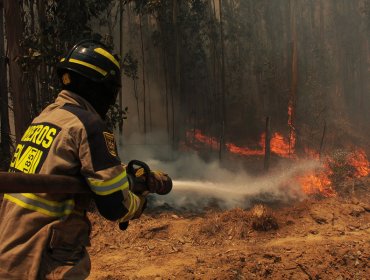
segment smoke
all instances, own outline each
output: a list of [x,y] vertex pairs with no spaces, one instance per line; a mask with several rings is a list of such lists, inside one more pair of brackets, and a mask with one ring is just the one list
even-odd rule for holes
[[166,170],[173,178],[173,190],[168,196],[157,196],[155,200],[155,205],[160,205],[166,203],[172,207],[177,208],[183,208],[195,210],[201,210],[208,206],[217,206],[221,208],[228,209],[238,207],[245,208],[249,208],[253,203],[260,202],[266,203],[271,205],[285,203],[294,200],[301,200],[306,196],[302,191],[300,185],[293,179],[297,176],[320,167],[319,162],[309,161],[301,162],[293,166],[286,163],[276,168],[271,172],[267,174],[259,176],[254,176],[241,169],[231,171],[220,166],[217,162],[207,163],[195,155],[185,155],[174,162],[165,164],[157,162],[153,162],[152,166],[160,166],[162,170]]
[[[319,161],[303,160],[292,162],[283,161],[270,172],[257,176],[249,173],[240,165],[234,163],[223,167],[218,161],[206,161],[200,158],[196,153],[190,152],[181,154],[172,152],[169,146],[152,143],[154,139],[161,139],[161,134],[150,135],[151,145],[124,145],[121,150],[126,162],[132,159],[138,159],[144,161],[154,170],[160,170],[169,174],[173,181],[173,190],[167,196],[152,195],[151,201],[153,206],[168,205],[173,208],[199,211],[210,206],[216,206],[225,209],[238,207],[249,208],[253,203],[262,202],[272,205],[305,199],[305,195],[302,191],[300,186],[294,179],[298,176],[321,167]],[[256,162],[257,165],[263,162]]]

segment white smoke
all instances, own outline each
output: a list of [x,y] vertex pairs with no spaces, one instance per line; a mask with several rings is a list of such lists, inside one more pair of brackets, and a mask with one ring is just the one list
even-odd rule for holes
[[[185,156],[172,163],[166,168],[166,164],[157,162],[157,166],[169,173],[173,172],[173,190],[168,196],[157,196],[156,201],[157,205],[166,203],[175,208],[183,208],[199,210],[207,206],[217,204],[219,207],[228,209],[237,207],[248,208],[253,202],[280,203],[303,199],[305,195],[302,191],[301,186],[296,182],[295,178],[300,175],[313,170],[320,168],[319,162],[309,161],[301,161],[293,166],[285,163],[267,174],[256,176],[252,176],[242,169],[231,171],[221,167],[217,162],[207,163],[193,155],[191,156]],[[186,174],[185,178],[182,173],[177,180],[176,174],[182,171]],[[154,161],[152,167],[156,166]]]
[[[268,173],[256,176],[250,174],[243,168],[234,163],[231,169],[221,166],[217,160],[208,162],[201,159],[197,154],[189,152],[181,155],[177,154],[175,160],[171,160],[171,150],[169,146],[157,144],[145,145],[131,145],[129,144],[122,147],[123,158],[126,162],[132,159],[138,159],[144,161],[154,170],[160,170],[169,174],[173,181],[173,190],[167,196],[152,195],[156,206],[167,204],[174,208],[183,208],[195,210],[201,210],[205,207],[212,205],[227,209],[237,207],[248,208],[253,202],[282,203],[305,198],[305,194],[303,193],[299,184],[294,180],[296,176],[321,168],[320,162],[310,160],[295,162],[283,162]],[[165,158],[165,160],[158,160],[158,158]],[[261,161],[255,164],[263,164]]]

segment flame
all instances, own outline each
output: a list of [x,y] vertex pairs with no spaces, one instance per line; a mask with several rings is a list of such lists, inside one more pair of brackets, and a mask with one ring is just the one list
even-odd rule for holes
[[264,151],[263,149],[253,150],[246,147],[240,147],[232,143],[226,143],[227,150],[232,153],[244,156],[260,156],[264,155]]
[[332,197],[336,195],[335,191],[332,188],[332,183],[328,176],[331,174],[327,174],[325,171],[321,171],[323,172],[315,173],[316,172],[309,173],[297,178],[297,180],[300,185],[303,192],[308,195],[319,194],[320,194],[326,197]]
[[[275,132],[271,138],[270,143],[271,152],[281,157],[287,158],[294,157],[294,153],[295,139],[291,142],[282,135],[281,133]],[[264,151],[265,147],[265,133],[263,133],[260,140],[259,144],[262,148]]]
[[368,176],[370,173],[370,164],[367,158],[365,151],[362,149],[357,149],[357,150],[349,155],[348,162],[351,165],[355,168],[355,172],[354,175],[356,178]]
[[210,137],[205,135],[198,129],[193,129],[195,130],[191,130],[187,131],[187,139],[191,139],[193,138],[199,142],[207,145],[211,147],[212,149],[216,150],[219,148],[219,144],[218,140],[214,137]]
[[[271,138],[270,142],[271,152],[281,157],[288,158],[294,156],[291,148],[295,146],[295,139],[293,143],[290,143],[282,134],[275,132]],[[237,154],[243,156],[263,156],[265,152],[265,133],[263,133],[260,138],[259,144],[259,148],[253,149],[246,147],[242,147],[237,145],[233,143],[227,142],[225,145],[228,151],[233,154]],[[193,139],[200,143],[204,144],[215,150],[219,149],[219,141],[215,137],[211,137],[204,134],[198,129],[196,129],[187,131],[187,139]],[[195,144],[193,140],[192,144]],[[294,152],[294,147],[293,151]]]
[[[334,191],[330,177],[334,173],[329,163],[334,161],[327,155],[324,161],[323,171],[312,171],[296,178],[296,182],[301,186],[302,191],[308,195],[320,194],[326,197],[332,197],[336,195],[336,192]],[[271,153],[284,158],[291,158],[297,160],[298,158],[295,152],[296,136],[294,128],[292,127],[290,135],[287,139],[280,132],[275,132],[272,136],[270,142]],[[357,178],[367,176],[370,174],[370,165],[365,152],[363,149],[359,149],[349,154],[346,163],[354,167],[355,171],[353,176]],[[252,149],[248,147],[241,147],[229,142],[225,144],[226,148],[230,153],[242,156],[263,156],[265,153],[265,134],[263,133],[260,138],[259,147],[255,149]],[[221,147],[219,141],[214,137],[210,137],[204,134],[198,128],[187,132],[187,138],[195,148],[198,142],[204,144],[214,150],[217,150]],[[306,157],[318,160],[320,159],[319,153],[312,149],[306,148],[304,149]],[[288,123],[291,122],[291,109],[288,109],[289,119]]]
[[[288,158],[292,157],[291,149],[292,143],[289,143],[289,140],[285,139],[279,132],[275,132],[270,140],[270,148],[271,152],[281,157]],[[226,146],[229,152],[240,155],[247,156],[261,156],[265,154],[265,141],[266,137],[264,132],[260,137],[259,146],[261,146],[257,149],[251,149],[247,147],[240,147],[232,143],[227,143]],[[294,141],[293,146],[296,145]]]

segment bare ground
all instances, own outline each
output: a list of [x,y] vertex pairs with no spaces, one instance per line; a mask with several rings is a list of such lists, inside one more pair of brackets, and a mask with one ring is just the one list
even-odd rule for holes
[[212,209],[200,214],[167,210],[159,214],[144,214],[141,219],[132,222],[127,230],[122,233],[115,224],[100,219],[96,214],[92,214],[93,231],[90,252],[92,263],[92,271],[90,279],[197,279],[337,279],[370,279],[370,178],[355,183],[349,183],[350,191],[343,196],[323,199],[312,198],[273,210],[273,215],[279,226],[277,230],[261,231],[253,229],[253,223],[256,219],[251,210],[235,209],[224,211]]

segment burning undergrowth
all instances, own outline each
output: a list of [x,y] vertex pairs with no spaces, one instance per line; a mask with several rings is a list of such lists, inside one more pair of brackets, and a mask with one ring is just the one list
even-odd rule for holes
[[[342,194],[341,185],[347,180],[355,180],[370,175],[369,163],[365,150],[358,148],[353,148],[349,150],[338,150],[330,154],[322,155],[313,149],[306,149],[304,154],[298,156],[295,150],[296,141],[294,132],[287,137],[277,132],[272,134],[271,141],[271,153],[274,159],[274,164],[267,173],[246,171],[242,163],[245,159],[252,162],[256,166],[262,166],[264,150],[265,134],[261,135],[259,146],[254,148],[240,147],[232,143],[225,143],[229,153],[228,162],[210,161],[203,160],[196,151],[206,147],[216,150],[220,146],[216,138],[207,136],[197,129],[188,132],[187,151],[181,155],[177,154],[177,160],[166,161],[152,160],[147,158],[158,158],[152,146],[140,146],[138,150],[131,150],[134,157],[146,161],[152,169],[164,170],[172,177],[174,185],[172,192],[166,196],[156,196],[150,200],[150,207],[162,207],[173,210],[181,210],[201,212],[209,208],[231,209],[237,207],[248,209],[259,202],[273,207],[289,204],[294,201],[300,201],[308,197],[317,197],[321,198],[338,196]],[[162,150],[158,154],[164,154]],[[131,154],[125,154],[130,158]],[[196,150],[192,152],[189,148]],[[159,138],[154,136],[149,138]]]
[[[312,149],[305,148],[304,154],[298,156],[295,151],[296,136],[293,129],[288,137],[284,137],[281,133],[277,132],[273,133],[271,138],[270,145],[271,154],[278,158],[289,160],[291,165],[303,165],[308,161],[315,162],[321,168],[309,168],[304,172],[294,175],[290,180],[288,185],[295,184],[300,185],[301,191],[307,195],[320,195],[326,197],[332,197],[337,195],[340,191],[337,187],[340,182],[349,179],[365,177],[370,174],[370,164],[364,149],[353,147],[346,150],[337,150],[329,154],[323,155]],[[225,145],[228,152],[244,158],[248,157],[249,159],[254,157],[257,161],[265,152],[265,134],[262,134],[259,144],[257,148],[240,147],[232,143],[226,143]],[[194,149],[198,149],[200,145],[205,145],[215,149],[219,148],[219,142],[213,137],[208,137],[199,130],[188,131],[189,145],[194,147]]]
[[[292,201],[302,200],[307,196],[302,190],[299,184],[293,179],[309,171],[313,171],[322,168],[319,162],[315,161],[302,161],[298,164],[292,164],[286,163],[279,166],[268,174],[261,176],[253,176],[244,171],[243,168],[230,170],[221,167],[217,162],[209,163],[203,161],[195,155],[187,155],[180,160],[172,163],[168,166],[160,166],[170,174],[180,174],[178,170],[182,170],[182,174],[175,177],[173,190],[169,195],[161,197],[157,196],[151,205],[155,207],[166,204],[176,209],[198,211],[202,211],[208,208],[212,208],[229,209],[237,207],[247,209],[257,203],[262,203],[274,206],[288,203]],[[150,165],[162,165],[159,163],[151,162]]]

